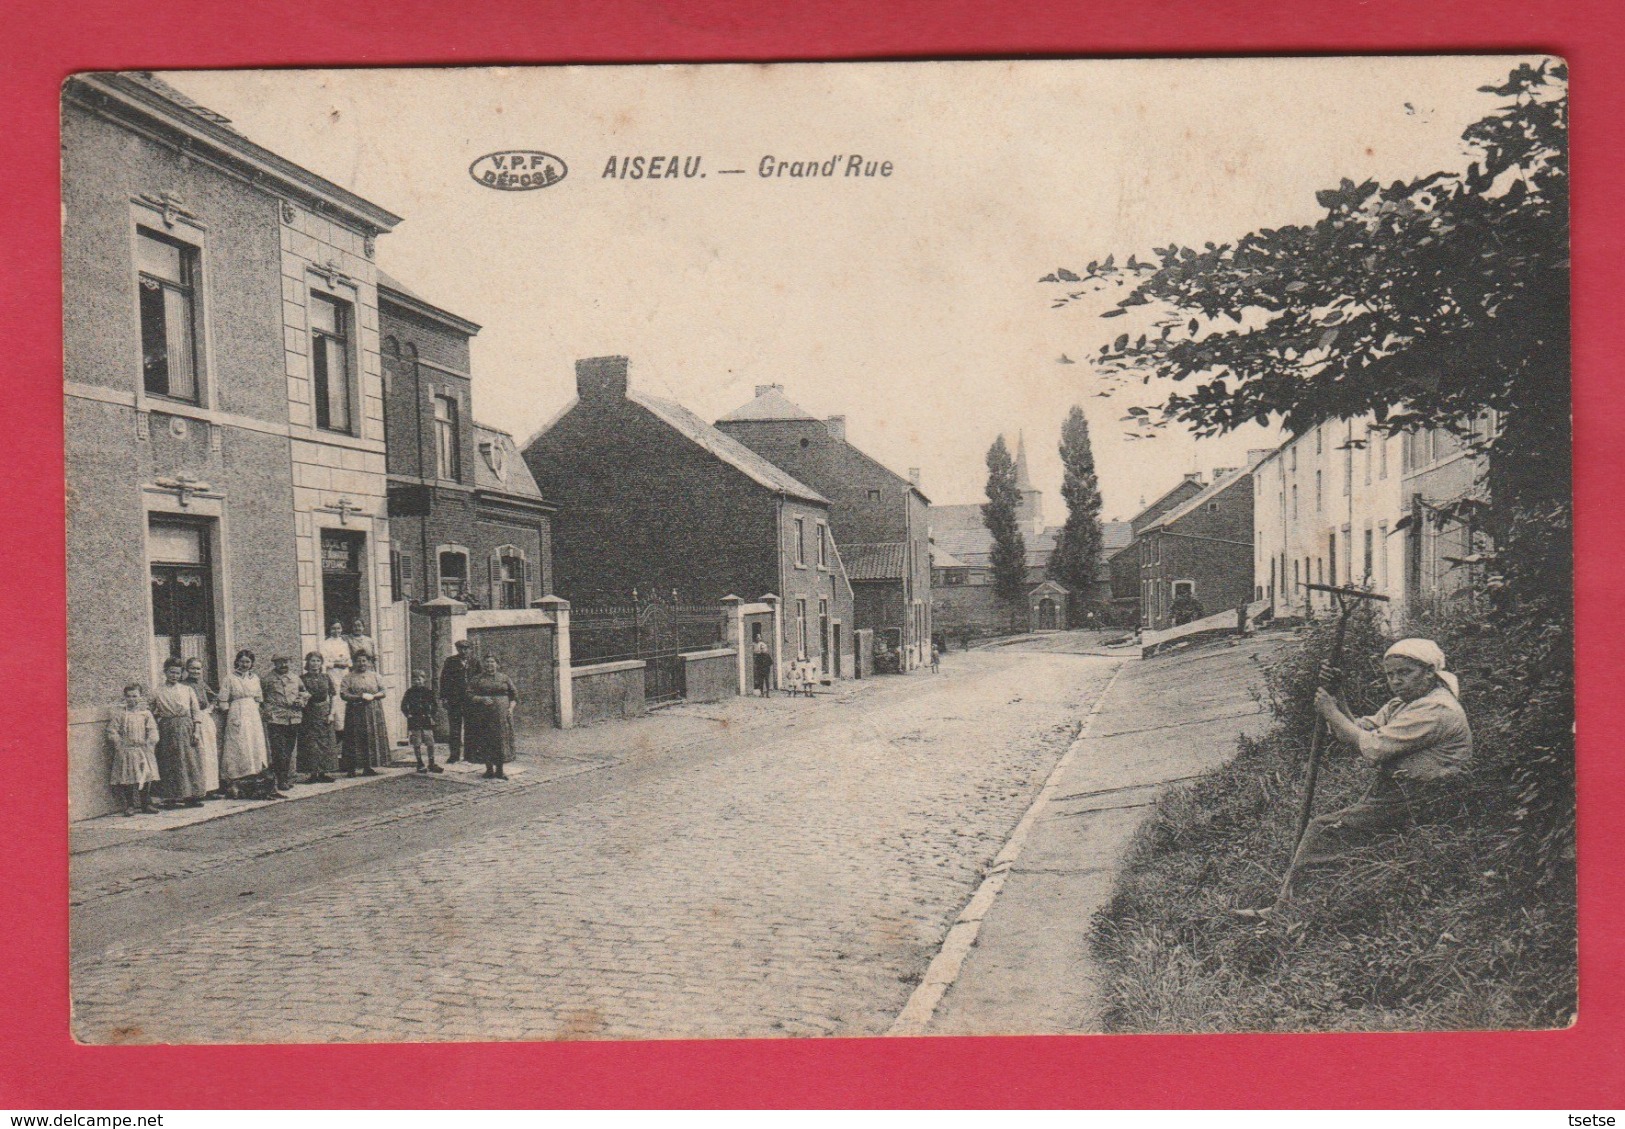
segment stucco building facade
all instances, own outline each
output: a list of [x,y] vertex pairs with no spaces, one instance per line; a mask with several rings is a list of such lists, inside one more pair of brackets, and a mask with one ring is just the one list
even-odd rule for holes
[[70,818],[93,816],[111,807],[100,721],[125,682],[154,683],[166,656],[199,657],[216,683],[240,647],[268,656],[314,648],[324,616],[363,618],[376,639],[387,680],[399,689],[398,639],[374,621],[389,599],[389,538],[384,512],[384,443],[374,245],[399,217],[250,142],[222,118],[145,73],[78,75],[63,88],[65,425],[67,438]]

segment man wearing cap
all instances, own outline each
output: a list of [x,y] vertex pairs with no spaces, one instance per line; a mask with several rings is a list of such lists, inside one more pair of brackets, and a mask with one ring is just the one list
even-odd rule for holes
[[268,737],[271,766],[278,791],[287,791],[292,785],[295,766],[295,752],[308,694],[299,678],[290,672],[290,656],[278,654],[272,658],[273,672],[264,679],[262,709]]
[[467,704],[467,685],[471,666],[469,642],[464,638],[455,642],[455,653],[446,659],[440,672],[439,695],[447,716],[449,753],[446,763],[456,763],[462,760],[465,709]]

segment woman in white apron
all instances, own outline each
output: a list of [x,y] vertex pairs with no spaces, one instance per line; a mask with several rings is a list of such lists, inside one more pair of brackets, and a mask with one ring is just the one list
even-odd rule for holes
[[345,703],[340,696],[345,678],[349,675],[352,664],[352,653],[350,644],[344,635],[344,629],[341,621],[335,620],[329,626],[327,637],[319,644],[318,651],[324,661],[325,669],[332,687],[333,717],[334,730],[342,732],[345,720]]
[[233,673],[226,678],[221,688],[221,702],[226,710],[220,764],[220,771],[230,795],[236,796],[247,781],[264,773],[269,766],[269,753],[261,710],[263,691],[260,681],[253,671],[255,657],[251,651],[243,650],[237,654]]
[[202,762],[204,791],[207,797],[218,797],[221,785],[220,768],[220,745],[215,712],[219,698],[204,680],[204,665],[201,658],[192,658],[186,662],[185,684],[191,686],[198,700],[198,716],[197,741]]

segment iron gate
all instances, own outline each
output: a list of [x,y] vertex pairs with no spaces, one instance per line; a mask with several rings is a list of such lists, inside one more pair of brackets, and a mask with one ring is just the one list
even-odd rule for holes
[[635,589],[629,604],[575,604],[571,610],[572,662],[584,664],[635,659],[645,663],[645,697],[648,702],[676,701],[686,696],[684,653],[718,647],[724,636],[723,614],[719,606],[680,604],[676,598],[644,597]]

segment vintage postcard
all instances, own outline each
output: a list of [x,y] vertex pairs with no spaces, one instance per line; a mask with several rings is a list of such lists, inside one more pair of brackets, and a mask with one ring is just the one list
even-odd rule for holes
[[1463,56],[82,73],[62,91],[73,1032],[84,1043],[238,1043],[1554,1028],[1576,1016],[1566,64],[1553,57]]

